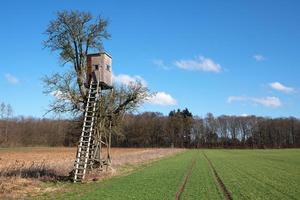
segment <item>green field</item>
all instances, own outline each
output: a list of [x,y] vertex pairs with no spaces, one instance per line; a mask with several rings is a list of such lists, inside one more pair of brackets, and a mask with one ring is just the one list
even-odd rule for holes
[[[171,157],[160,160],[147,165],[138,166],[132,173],[125,175],[97,182],[85,184],[65,184],[66,191],[62,193],[49,193],[42,197],[37,198],[64,199],[170,199],[175,199],[176,195],[180,194],[180,199],[283,199],[300,199],[300,150],[296,149],[290,149],[286,150],[189,150]],[[213,167],[224,187],[222,188],[216,177]],[[229,198],[224,196],[225,189],[229,194]]]

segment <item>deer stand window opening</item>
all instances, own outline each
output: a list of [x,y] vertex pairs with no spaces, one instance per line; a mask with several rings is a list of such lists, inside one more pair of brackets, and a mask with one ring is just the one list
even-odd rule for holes
[[74,173],[73,182],[80,182],[84,179],[86,174],[89,170],[96,169],[104,170],[104,166],[106,171],[111,164],[111,136],[112,120],[111,116],[104,116],[100,113],[108,113],[106,112],[101,112],[101,107],[102,93],[106,90],[112,90],[112,70],[111,66],[112,62],[111,56],[106,53],[99,53],[95,54],[91,54],[87,55],[87,79],[88,93],[86,101],[82,131],[79,142],[74,167]]

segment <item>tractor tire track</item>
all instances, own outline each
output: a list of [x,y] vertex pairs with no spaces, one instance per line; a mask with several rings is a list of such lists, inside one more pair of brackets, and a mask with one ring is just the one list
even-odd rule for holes
[[224,196],[224,199],[227,200],[233,200],[233,199],[230,193],[227,189],[225,185],[222,180],[218,174],[211,161],[210,160],[202,150],[202,152],[203,154],[214,174],[216,182],[221,190]]
[[192,161],[192,163],[188,169],[187,173],[184,178],[176,194],[175,199],[176,200],[180,200],[180,198],[183,192],[184,192],[185,186],[188,180],[191,175],[196,162],[196,157],[194,157]]

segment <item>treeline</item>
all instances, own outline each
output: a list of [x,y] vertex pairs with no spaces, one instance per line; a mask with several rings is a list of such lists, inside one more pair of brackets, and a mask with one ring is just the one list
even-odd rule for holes
[[285,118],[269,118],[253,116],[231,116],[223,115],[215,118],[210,112],[203,118],[194,116],[187,109],[170,112],[169,116],[165,116],[160,113],[147,112],[139,115],[126,115],[120,135],[114,136],[113,142],[115,146],[142,147],[170,147],[201,148],[205,147],[210,148],[284,148],[300,147],[300,120],[293,117]]
[[[74,121],[68,120],[39,119],[34,118],[30,118],[18,117],[19,118],[0,119],[0,147],[5,147],[28,146],[70,146],[75,144],[76,142],[71,140],[76,138],[72,135],[73,133]],[[76,129],[75,132],[79,132]]]
[[[227,116],[225,115],[216,117],[209,113],[203,118],[195,116],[187,109],[181,110],[171,111],[167,117],[161,113],[147,112],[137,115],[129,114],[125,116],[122,124],[117,134],[113,134],[112,142],[113,146],[128,147],[173,147],[196,148],[285,148],[300,147],[300,120],[292,117],[286,118],[269,118],[253,116]],[[27,118],[21,117],[15,118],[0,115],[0,147],[29,146],[76,146],[81,130],[82,120],[63,120]]]
[[0,102],[0,147],[39,146],[74,146],[78,142],[78,138],[80,134],[81,119],[73,120],[51,119],[41,119],[30,117],[13,117],[13,109],[11,105]]

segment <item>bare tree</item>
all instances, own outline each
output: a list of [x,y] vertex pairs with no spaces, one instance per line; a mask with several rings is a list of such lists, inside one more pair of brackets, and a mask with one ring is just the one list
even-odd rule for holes
[[6,107],[6,105],[2,102],[0,105],[0,118],[3,119],[4,119]]
[[10,104],[7,104],[6,108],[5,117],[6,121],[5,132],[5,142],[8,142],[8,130],[9,126],[8,128],[9,123],[8,122],[10,118],[11,118],[13,114],[13,110]]
[[229,116],[223,115],[219,117],[218,118],[218,123],[220,135],[221,142],[223,147],[227,147],[228,143],[228,123],[227,123]]
[[217,136],[218,138],[217,131],[217,124],[218,126],[216,119],[212,113],[207,113],[207,114],[204,120],[207,133],[207,139],[209,147],[210,147],[214,146],[217,142]]
[[[82,114],[87,97],[87,90],[84,85],[87,76],[86,71],[86,58],[88,53],[103,50],[103,39],[110,39],[110,35],[107,31],[108,21],[100,16],[94,20],[90,12],[70,11],[57,12],[56,18],[50,22],[46,31],[47,38],[44,42],[44,46],[54,52],[58,52],[63,65],[69,68],[63,73],[56,73],[50,76],[43,77],[44,87],[44,93],[52,95],[56,97],[50,105],[49,112],[62,113],[69,112],[76,116]],[[149,90],[140,83],[132,83],[125,86],[115,87],[114,90],[104,93],[101,102],[99,102],[100,109],[98,115],[102,117],[98,120],[113,120],[115,126],[122,116],[126,111],[135,109],[146,97]]]
[[2,102],[0,105],[0,119],[4,121],[2,128],[0,125],[0,134],[4,133],[3,140],[0,141],[1,143],[5,143],[5,145],[8,141],[8,133],[9,125],[9,121],[13,114],[13,110],[11,105],[9,104],[6,105],[6,104]]

